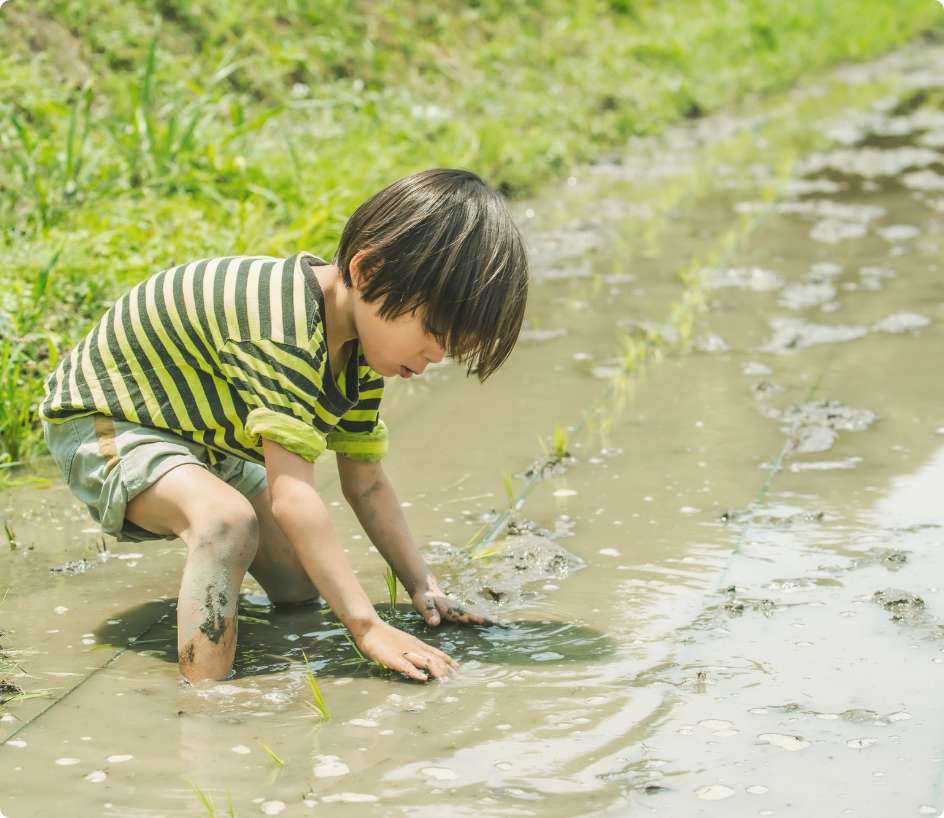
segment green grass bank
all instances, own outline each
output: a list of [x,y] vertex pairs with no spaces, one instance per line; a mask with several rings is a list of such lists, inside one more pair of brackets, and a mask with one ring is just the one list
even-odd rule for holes
[[407,3],[403,0],[287,0],[279,4],[225,0],[143,0],[139,3],[11,1],[0,7],[0,240],[0,467],[27,460],[42,448],[34,411],[45,373],[125,287],[151,273],[191,258],[230,253],[289,254],[303,247],[329,257],[349,213],[368,195],[399,176],[434,165],[474,169],[509,197],[527,196],[582,161],[679,120],[775,91],[839,61],[868,59],[922,34],[944,33],[944,10],[933,0],[558,0]]

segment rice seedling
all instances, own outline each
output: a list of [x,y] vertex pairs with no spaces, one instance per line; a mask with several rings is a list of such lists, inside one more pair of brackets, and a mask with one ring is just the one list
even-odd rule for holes
[[390,612],[392,616],[396,616],[396,609],[398,594],[398,585],[396,575],[392,568],[388,566],[384,573],[384,577],[389,599]]
[[281,768],[285,766],[285,762],[267,745],[259,740],[258,744],[276,765]]
[[502,479],[508,505],[509,509],[513,509],[515,506],[515,492],[511,474],[507,472],[502,472]]
[[303,657],[306,667],[306,678],[312,697],[312,702],[305,702],[306,706],[326,720],[330,719],[331,715],[325,699],[321,691],[317,681],[311,669],[307,655],[303,652]]
[[5,535],[10,549],[12,551],[17,549],[19,545],[12,528],[8,520],[4,520],[3,526]]
[[567,430],[558,423],[555,426],[553,436],[553,449],[555,457],[559,460],[566,458],[569,454],[568,448],[569,438]]
[[[209,795],[192,782],[188,782],[195,793],[202,806],[204,807],[209,818],[217,818],[221,816]],[[235,818],[235,812],[232,800],[231,794],[227,791],[227,811],[226,816],[229,818]]]

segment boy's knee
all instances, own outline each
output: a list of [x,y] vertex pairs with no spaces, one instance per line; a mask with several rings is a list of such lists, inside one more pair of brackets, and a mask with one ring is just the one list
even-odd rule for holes
[[200,525],[194,527],[192,539],[195,548],[209,551],[220,561],[232,567],[247,568],[255,557],[259,544],[259,523],[254,510],[248,501],[241,497],[238,500],[214,509]]

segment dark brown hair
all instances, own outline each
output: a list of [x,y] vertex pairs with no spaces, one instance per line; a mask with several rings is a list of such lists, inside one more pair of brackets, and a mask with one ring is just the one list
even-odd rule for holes
[[346,286],[352,286],[349,265],[356,252],[365,250],[359,265],[361,295],[366,302],[381,300],[378,315],[390,319],[422,308],[425,327],[450,355],[483,381],[503,363],[516,343],[524,315],[528,285],[528,262],[523,240],[499,194],[474,173],[457,169],[430,169],[399,179],[361,204],[345,225],[333,263],[338,266]]

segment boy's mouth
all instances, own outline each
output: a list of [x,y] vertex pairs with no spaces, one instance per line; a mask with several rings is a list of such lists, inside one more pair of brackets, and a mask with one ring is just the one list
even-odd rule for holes
[[416,373],[412,370],[405,366],[401,365],[400,368],[400,376],[407,379],[411,378]]

